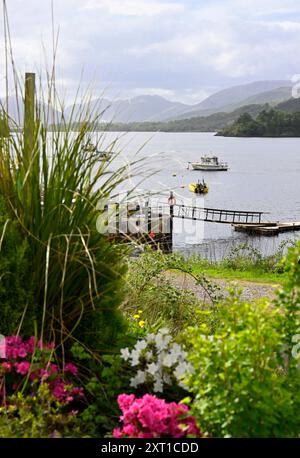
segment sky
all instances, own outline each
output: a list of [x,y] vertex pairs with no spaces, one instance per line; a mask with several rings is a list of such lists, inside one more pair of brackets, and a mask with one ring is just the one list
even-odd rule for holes
[[[300,4],[298,0],[81,0],[53,0],[55,29],[59,34],[57,60],[57,75],[59,86],[69,96],[73,95],[80,80],[82,85],[92,84],[96,96],[104,91],[105,95],[124,98],[142,94],[155,94],[190,104],[199,102],[209,95],[220,89],[257,80],[278,79],[289,79],[296,74],[300,74]],[[10,24],[10,30],[15,61],[20,72],[40,70],[52,53],[51,0],[6,0]],[[4,63],[3,40],[3,25],[0,26],[1,50],[0,62],[2,69]],[[5,89],[2,71],[0,94]]]

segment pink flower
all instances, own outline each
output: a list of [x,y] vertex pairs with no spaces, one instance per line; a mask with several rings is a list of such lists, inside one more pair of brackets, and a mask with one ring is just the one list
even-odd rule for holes
[[45,369],[40,369],[39,373],[39,377],[43,379],[43,380],[47,379],[50,375],[49,371]]
[[[31,368],[31,363],[23,358],[36,352],[36,358],[34,362],[34,371],[29,374],[28,391],[34,394],[42,382],[47,384],[52,394],[57,400],[66,404],[70,403],[77,398],[84,397],[84,391],[82,387],[77,387],[73,385],[71,380],[68,380],[68,374],[76,375],[78,371],[77,367],[72,363],[67,363],[63,371],[55,364],[51,362],[51,358],[50,351],[55,347],[53,342],[45,343],[37,339],[33,336],[27,340],[23,340],[20,336],[9,336],[5,338],[6,354],[7,361],[0,363],[1,374],[8,373],[19,374],[25,377],[29,372]],[[15,377],[13,381],[7,380],[6,389],[6,395],[18,389],[18,384],[12,382],[19,379]],[[0,390],[0,402],[3,401],[4,392]]]
[[19,336],[10,336],[6,337],[6,343],[9,345],[20,345],[22,342],[22,338]]
[[22,345],[18,350],[18,356],[22,358],[25,358],[27,356],[27,352],[25,348],[25,345]]
[[139,432],[135,426],[130,424],[125,426],[124,426],[123,430],[123,434],[124,434],[128,437],[132,437],[138,434]]
[[20,363],[15,363],[14,365],[16,369],[17,373],[21,374],[22,375],[26,375],[28,373],[30,366],[30,362],[26,361],[24,361]]
[[76,375],[78,371],[77,367],[72,363],[67,363],[64,368],[64,371],[67,373],[69,373],[73,375]]
[[118,402],[118,404],[122,412],[123,412],[129,409],[129,408],[133,403],[135,400],[135,395],[132,395],[122,394],[120,395],[119,395],[117,400]]
[[83,397],[84,393],[84,391],[82,387],[75,387],[72,389],[72,393],[74,396]]
[[123,437],[123,433],[121,429],[119,428],[115,428],[113,431],[113,437],[116,438],[121,438]]
[[152,395],[147,394],[138,400],[134,395],[127,395],[123,394],[118,397],[118,402],[123,414],[120,419],[123,423],[123,428],[116,428],[113,432],[114,437],[148,438],[167,437],[181,438],[190,435],[196,437],[201,437],[202,435],[196,424],[195,418],[189,415],[188,406],[174,403],[168,403],[164,400]]
[[65,387],[63,382],[57,382],[54,387],[52,391],[53,396],[57,398],[59,400],[63,400],[65,396]]
[[55,364],[51,363],[50,366],[51,372],[54,374],[58,373],[58,366]]
[[14,359],[16,359],[18,356],[18,348],[9,346],[10,345],[7,345],[6,350],[6,354],[7,358]]
[[36,344],[36,340],[34,336],[32,336],[25,344],[26,348],[28,353],[33,353],[35,349]]

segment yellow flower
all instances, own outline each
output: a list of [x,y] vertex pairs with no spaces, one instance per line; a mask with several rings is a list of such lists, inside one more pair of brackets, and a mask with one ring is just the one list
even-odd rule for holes
[[141,328],[143,328],[145,324],[145,321],[144,320],[140,320],[142,321],[138,321],[140,322],[138,323]]
[[141,314],[144,312],[142,310],[138,310],[138,313]]
[[140,317],[140,315],[139,314],[135,314],[133,317],[136,319],[139,319]]

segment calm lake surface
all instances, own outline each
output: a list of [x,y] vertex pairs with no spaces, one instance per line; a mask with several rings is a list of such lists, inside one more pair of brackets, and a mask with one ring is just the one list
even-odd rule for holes
[[[105,145],[118,138],[116,150],[122,152],[122,157],[133,158],[143,145],[138,157],[145,157],[144,170],[156,170],[156,174],[144,180],[139,189],[165,192],[171,189],[176,192],[178,203],[192,199],[195,205],[224,209],[258,211],[268,212],[263,219],[267,221],[300,221],[300,139],[296,138],[267,139],[263,138],[229,138],[217,137],[212,133],[130,133],[126,134],[108,133],[105,138]],[[186,222],[183,229],[181,220],[176,220],[174,242],[176,249],[189,253],[200,253],[212,259],[217,259],[225,257],[233,246],[246,242],[260,249],[266,254],[274,253],[278,246],[286,239],[294,240],[300,237],[300,233],[290,233],[274,237],[255,237],[235,232],[230,225],[223,224]],[[229,164],[229,172],[207,172],[187,170],[188,161],[200,160],[203,154],[214,154]],[[204,178],[208,184],[210,192],[204,197],[197,197],[188,191],[188,183]],[[132,178],[134,183],[138,183],[142,176]]]

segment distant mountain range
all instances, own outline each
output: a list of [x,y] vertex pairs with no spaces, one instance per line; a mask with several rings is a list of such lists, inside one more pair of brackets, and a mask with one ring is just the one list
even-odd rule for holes
[[162,122],[149,122],[131,123],[127,124],[123,123],[114,123],[110,125],[99,125],[99,130],[122,131],[131,131],[154,132],[158,131],[165,132],[216,132],[230,127],[234,122],[238,120],[240,116],[246,113],[250,115],[255,119],[263,110],[270,112],[271,108],[288,113],[300,112],[300,99],[289,99],[289,100],[276,105],[264,104],[256,104],[246,105],[238,108],[229,113],[225,112],[219,112],[206,116],[195,117]]
[[[176,117],[182,114],[191,108],[191,106],[178,102],[173,102],[159,96],[153,95],[145,95],[141,96],[138,96],[131,99],[120,99],[112,101],[105,98],[92,100],[89,104],[89,110],[91,110],[95,113],[101,114],[102,121],[109,122],[125,122],[160,121]],[[71,116],[72,110],[73,112],[72,120],[79,117],[81,112],[87,108],[81,105],[66,107],[65,114],[67,118]]]
[[[162,97],[154,95],[143,95],[127,99],[110,100],[106,98],[93,99],[88,105],[74,105],[65,108],[64,115],[66,120],[79,121],[81,112],[92,110],[94,115],[99,115],[100,121],[107,123],[121,123],[162,122],[211,116],[218,113],[218,118],[224,118],[224,114],[232,113],[243,107],[268,104],[274,106],[280,104],[284,107],[288,106],[290,110],[300,110],[298,99],[291,99],[291,82],[283,80],[260,81],[232,87],[215,93],[198,104],[190,105],[178,102],[174,102]],[[19,98],[19,116],[16,102],[14,97],[9,97],[9,115],[15,119],[23,119],[23,104]],[[43,112],[47,111],[48,105],[41,103],[41,108]],[[54,110],[57,123],[62,114]]]
[[258,105],[257,104],[240,107],[233,111],[228,113],[224,112],[219,112],[206,116],[172,120],[173,121],[150,122],[118,123],[114,123],[110,125],[99,125],[99,130],[103,129],[113,131],[138,131],[147,132],[145,131],[154,132],[158,131],[167,132],[214,132],[229,126],[238,119],[241,114],[248,113],[255,117],[264,109],[268,110],[271,106],[267,104],[263,105]]
[[[24,116],[24,104],[23,100],[19,95],[18,97],[14,96],[9,96],[7,101],[8,103],[8,113],[10,117],[16,124],[21,125],[23,124]],[[39,109],[41,114],[41,118],[44,123],[48,122],[48,124],[53,123],[54,118],[56,122],[60,122],[61,118],[61,112],[46,104],[47,103],[39,102]],[[6,99],[2,98],[0,100],[0,111],[1,108],[6,110]]]
[[219,112],[230,112],[240,107],[248,105],[269,103],[270,105],[274,105],[291,97],[291,83],[288,81],[279,81],[263,81],[251,83],[244,85],[237,86],[217,92],[198,104],[193,106],[193,109],[177,117],[177,119],[192,118],[192,117],[207,116]]
[[[102,120],[106,122],[122,123],[143,122],[158,122],[207,116],[222,112],[229,113],[243,106],[257,104],[265,104],[276,105],[291,98],[291,81],[277,80],[275,81],[260,81],[232,87],[218,92],[210,96],[198,104],[190,105],[178,102],[173,102],[159,96],[144,95],[125,100],[119,100],[111,101],[107,99],[97,99],[91,102],[90,109],[97,107],[96,111],[102,113]],[[74,115],[72,119],[76,118],[76,113],[80,113],[83,107],[79,105],[74,107],[68,107],[66,110],[67,117],[73,108]]]

